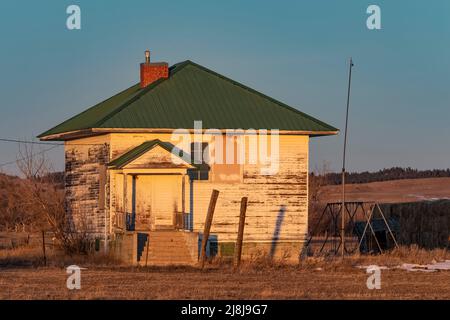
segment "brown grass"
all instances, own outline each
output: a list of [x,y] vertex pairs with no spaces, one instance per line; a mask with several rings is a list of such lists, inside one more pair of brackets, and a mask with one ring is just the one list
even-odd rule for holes
[[72,264],[81,265],[101,267],[110,266],[119,266],[122,264],[109,255],[100,252],[93,254],[81,254],[67,255],[60,249],[54,249],[46,247],[46,259],[44,259],[42,247],[38,246],[23,246],[17,248],[0,250],[0,268],[33,267],[64,267]]
[[[450,299],[450,272],[444,271],[431,273],[409,272],[398,269],[382,270],[382,290],[370,290],[366,288],[367,273],[355,266],[375,264],[386,266],[394,266],[403,263],[428,263],[450,259],[448,251],[442,250],[428,251],[412,247],[402,248],[379,256],[358,256],[348,257],[343,260],[320,257],[311,257],[294,266],[268,260],[263,255],[251,261],[244,261],[239,270],[233,270],[231,264],[220,260],[213,262],[203,271],[193,267],[182,267],[178,266],[138,268],[118,265],[103,255],[63,257],[55,255],[49,257],[49,266],[44,267],[39,262],[39,250],[26,248],[4,251],[0,251],[0,262],[2,266],[0,273],[0,299]],[[82,271],[81,290],[67,290],[66,285],[67,276],[65,267],[72,264],[88,268]]]

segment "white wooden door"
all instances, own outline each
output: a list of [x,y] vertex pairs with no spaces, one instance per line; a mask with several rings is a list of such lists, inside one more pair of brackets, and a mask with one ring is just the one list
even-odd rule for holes
[[181,178],[177,175],[155,175],[151,176],[152,184],[152,214],[155,219],[155,228],[159,229],[174,228],[174,214],[181,209]]

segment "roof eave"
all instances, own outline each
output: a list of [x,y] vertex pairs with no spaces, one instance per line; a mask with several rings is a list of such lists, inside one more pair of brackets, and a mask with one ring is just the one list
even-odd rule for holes
[[[86,129],[60,133],[50,135],[42,136],[38,136],[39,139],[43,141],[60,141],[71,140],[110,133],[172,133],[177,129],[171,128],[93,128],[89,129]],[[339,133],[339,130],[334,130],[327,131],[299,130],[279,130],[279,135],[307,135],[313,137],[320,136],[324,136],[335,135]],[[230,130],[236,130],[239,128],[230,128],[226,129],[217,129],[221,131]],[[185,129],[190,133],[194,133],[194,129]],[[203,129],[203,133],[204,132],[209,129]]]
[[336,130],[334,131],[319,131],[312,134],[309,134],[310,137],[327,136],[335,135],[339,134],[340,130]]
[[[92,132],[97,134],[106,133],[172,133],[178,128],[93,128]],[[275,130],[279,130],[279,135],[297,135],[320,136],[335,135],[339,133],[339,129],[331,130],[286,130],[272,129]],[[240,130],[241,128],[216,128],[218,130],[225,132],[227,130]],[[195,129],[189,128],[179,128],[185,130],[186,130],[190,133],[195,133],[199,132]],[[208,130],[216,129],[214,128],[205,128],[201,131],[204,133]],[[256,133],[259,129],[255,129]],[[266,130],[271,130],[270,128]]]
[[86,137],[96,135],[103,134],[101,133],[95,133],[92,128],[88,128],[90,129],[84,129],[71,131],[52,134],[46,135],[42,134],[36,137],[38,138],[42,141],[59,141],[72,140]]

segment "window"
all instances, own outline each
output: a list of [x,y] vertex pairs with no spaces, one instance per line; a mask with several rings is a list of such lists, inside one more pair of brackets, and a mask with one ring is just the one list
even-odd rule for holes
[[195,143],[191,143],[191,164],[195,165],[198,169],[189,169],[188,174],[191,180],[209,180],[209,172],[210,168],[208,164],[208,159],[204,159],[203,155],[207,155],[209,153],[206,151],[208,147],[208,143],[193,142]]

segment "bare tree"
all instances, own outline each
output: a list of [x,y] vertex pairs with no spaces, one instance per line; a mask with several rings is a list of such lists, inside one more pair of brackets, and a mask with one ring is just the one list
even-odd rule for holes
[[34,149],[34,144],[23,144],[19,143],[19,150],[17,160],[17,165],[19,169],[26,179],[35,180],[41,177],[46,173],[50,172],[48,164],[50,163],[46,160],[45,152],[48,150],[41,150],[37,153]]
[[33,209],[37,215],[44,217],[49,227],[59,241],[65,251],[70,254],[75,253],[86,253],[90,247],[90,243],[87,232],[83,232],[83,226],[82,222],[75,232],[73,225],[66,212],[64,202],[64,191],[59,186],[59,181],[56,181],[57,175],[53,174],[52,166],[50,162],[46,157],[46,151],[35,152],[32,144],[19,145],[19,153],[17,161],[17,165],[26,180],[28,201],[33,205]]
[[327,201],[325,190],[325,186],[329,184],[328,177],[328,173],[330,172],[328,163],[324,162],[320,168],[317,168],[310,174],[308,196],[309,194],[309,225],[312,229],[316,225],[318,220]]
[[24,232],[31,232],[37,228],[40,228],[44,219],[37,214],[32,202],[30,201],[28,184],[26,180],[4,174],[0,174],[0,229],[7,231]]

